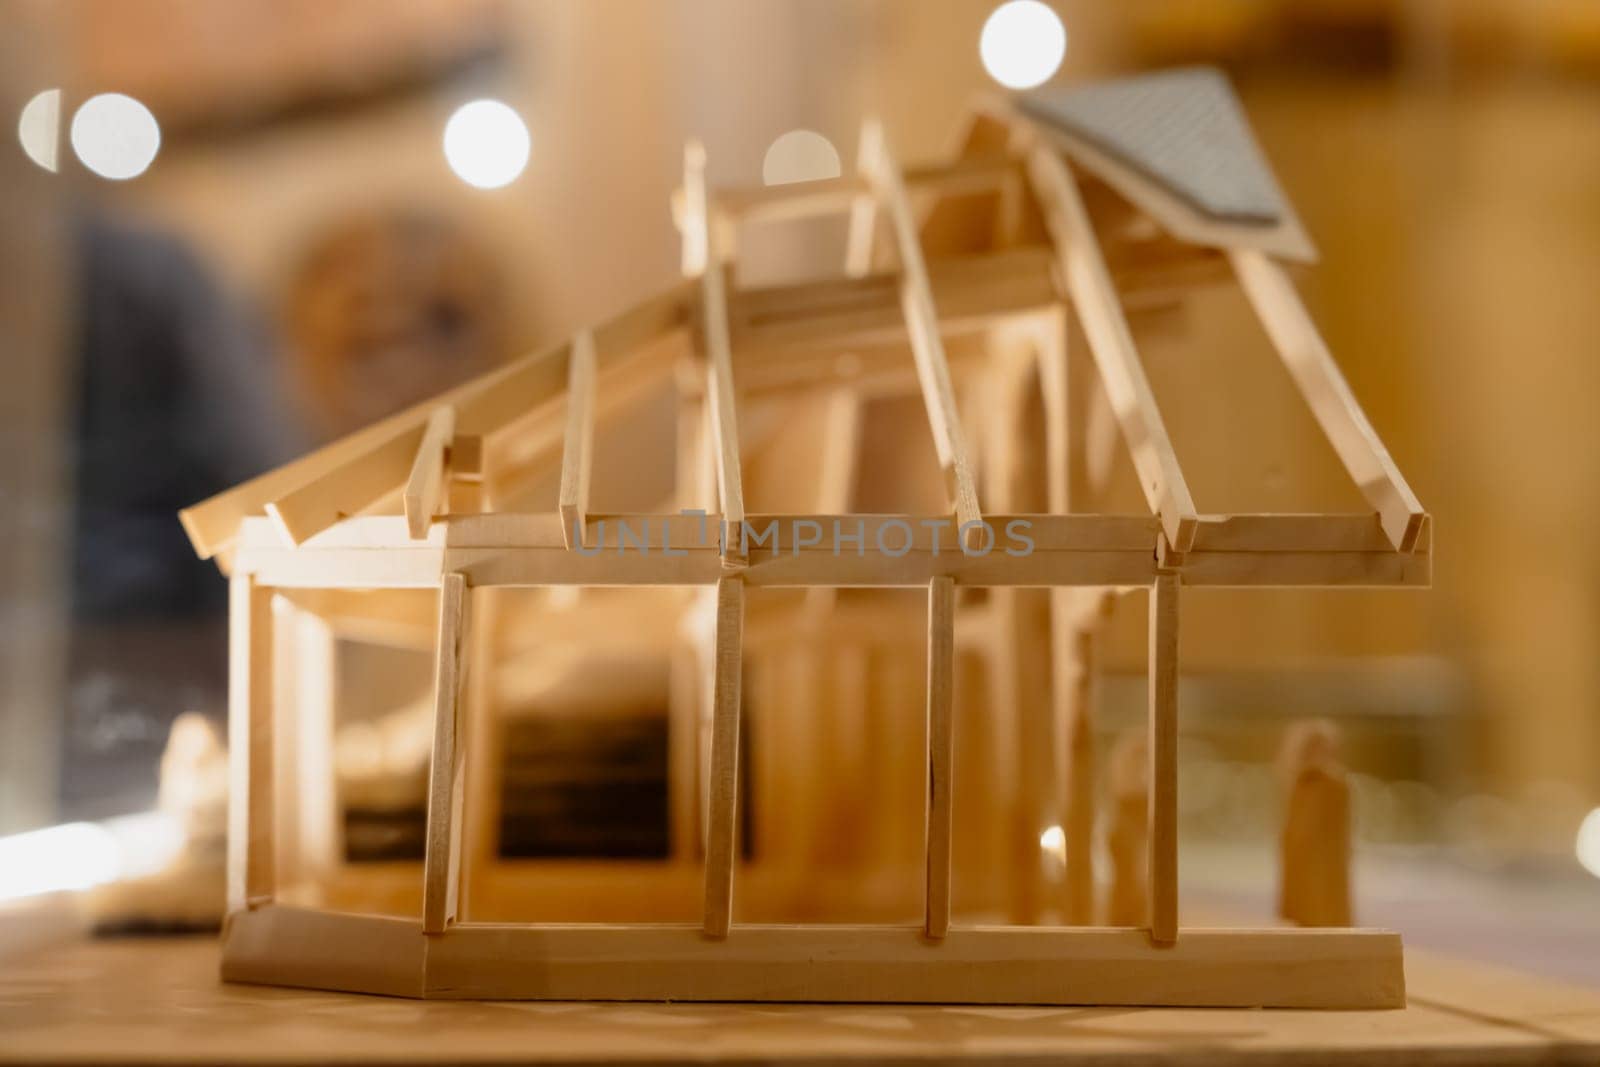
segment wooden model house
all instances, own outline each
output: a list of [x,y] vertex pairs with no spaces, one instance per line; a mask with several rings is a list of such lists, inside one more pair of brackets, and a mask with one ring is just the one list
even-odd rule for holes
[[[675,209],[686,280],[547,351],[522,359],[188,509],[182,518],[198,552],[231,575],[230,813],[226,979],[429,997],[977,1002],[1380,1007],[1404,1002],[1399,936],[1366,929],[1180,928],[1177,883],[1178,626],[1185,586],[1425,586],[1430,580],[1430,522],[1347,387],[1283,268],[1314,255],[1222,76],[1197,69],[1024,95],[975,107],[953,160],[903,168],[878,124],[865,125],[857,175],[754,189],[708,190],[702,149],[691,144]],[[1206,514],[1193,501],[1135,346],[1136,326],[1204,286],[1240,285],[1319,424],[1371,508],[1360,514]],[[502,798],[530,750],[507,747],[508,723],[558,706],[602,727],[654,706],[666,740],[662,848],[608,857],[521,858],[503,840]],[[346,863],[336,775],[334,648],[338,641],[394,642],[430,651],[432,693],[409,714],[415,751],[374,757],[427,769],[422,862]],[[1096,633],[1117,600],[1142,589],[1149,594],[1147,901],[1136,926],[1097,926],[1091,840],[1097,791],[1089,733]],[[836,279],[747,286],[736,271],[743,227],[831,213],[848,215],[848,255]],[[1133,516],[1093,511],[1119,431],[1150,510]],[[1069,398],[1068,331],[1080,327],[1099,382]],[[1040,833],[1054,834],[1065,873],[1045,876]]]

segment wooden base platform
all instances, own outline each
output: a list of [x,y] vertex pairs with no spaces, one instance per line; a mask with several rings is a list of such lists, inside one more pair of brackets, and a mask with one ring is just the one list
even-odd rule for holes
[[273,906],[236,914],[225,937],[223,976],[232,981],[428,998],[626,1001],[700,1001],[1099,1005],[1364,1009],[1399,1008],[1406,1002],[1400,936],[1371,930],[1183,930],[1175,946],[1155,947],[1142,929],[955,927],[942,942],[930,942],[915,928],[872,926],[737,926],[725,941],[710,940],[692,925],[455,925],[441,935],[424,936],[416,921]]
[[1248,1067],[1308,1063],[1339,1067],[1593,1064],[1600,1061],[1600,992],[1408,951],[1408,1007],[1367,1013],[1285,1010],[884,1005],[698,1004],[415,1001],[219,982],[217,942],[195,938],[66,941],[0,959],[0,1064],[201,1064],[218,1067],[265,1064],[642,1064],[914,1064],[1097,1065],[1159,1062],[1180,1067]]

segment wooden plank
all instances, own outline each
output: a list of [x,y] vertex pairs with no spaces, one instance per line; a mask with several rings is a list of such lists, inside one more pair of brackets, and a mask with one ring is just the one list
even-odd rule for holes
[[934,578],[928,585],[927,675],[926,686],[927,714],[927,763],[925,849],[926,871],[924,933],[929,939],[944,939],[950,927],[953,817],[952,790],[954,771],[953,727],[954,647],[954,583],[947,577]]
[[567,419],[564,437],[558,510],[561,517],[563,536],[569,549],[584,542],[592,466],[596,377],[593,336],[586,330],[576,336],[569,357],[569,373],[567,391]]
[[901,275],[900,294],[913,354],[938,458],[945,474],[951,504],[961,528],[982,521],[971,464],[958,414],[937,311],[903,179],[880,125],[872,121],[863,127],[862,160],[879,206],[889,218],[900,259]]
[[1290,374],[1334,450],[1369,503],[1377,510],[1393,548],[1412,552],[1420,536],[1425,512],[1363,411],[1283,267],[1260,250],[1235,248],[1228,252],[1240,283]]
[[434,688],[434,734],[430,764],[425,847],[422,930],[429,934],[441,934],[458,915],[462,846],[461,820],[464,783],[462,771],[466,746],[460,743],[462,723],[461,712],[470,619],[467,582],[461,574],[445,574],[440,585]]
[[257,583],[250,575],[236,572],[230,579],[228,748],[229,766],[226,901],[230,915],[271,902],[276,891],[273,780],[273,649],[272,590]]
[[713,713],[705,870],[705,898],[703,928],[706,937],[719,939],[727,937],[731,923],[733,875],[738,849],[737,806],[743,634],[745,605],[744,584],[739,576],[722,576],[717,582],[714,650]]
[[[858,175],[846,175],[829,179],[716,190],[712,199],[718,207],[741,222],[769,221],[831,214],[853,209],[863,198],[871,204],[871,189],[866,179]],[[904,176],[908,189],[955,196],[990,189],[1021,173],[1017,161],[1009,156],[992,154],[949,162],[906,165]]]
[[1063,158],[1047,147],[1036,147],[1029,155],[1029,172],[1034,192],[1041,206],[1069,292],[1088,339],[1105,391],[1119,422],[1152,511],[1161,517],[1169,541],[1180,553],[1191,549],[1197,522],[1196,509],[1146,377],[1117,294],[1074,179]]
[[1149,609],[1149,742],[1149,858],[1148,867],[1151,940],[1159,944],[1171,944],[1178,936],[1177,734],[1179,583],[1177,576],[1162,574],[1152,584]]
[[[323,912],[309,909],[275,906],[236,916],[224,929],[221,975],[225,982],[345,989],[391,996],[419,997],[425,994],[424,969],[427,940],[418,934],[416,921],[394,917]],[[251,1052],[252,1059],[259,1054],[259,1046]]]
[[1188,929],[1175,946],[1160,949],[1139,930],[995,927],[953,928],[943,940],[930,943],[916,927],[746,925],[725,942],[709,941],[693,925],[591,925],[531,927],[474,924],[456,927],[429,945],[425,996],[570,1000],[618,1000],[1153,1005],[1204,1007],[1395,1008],[1405,1003],[1400,936],[1378,931]]
[[429,525],[444,505],[450,446],[454,435],[455,412],[451,406],[441,406],[433,411],[426,424],[409,473],[403,495],[403,507],[411,537],[416,540],[426,537]]
[[[705,152],[698,144],[692,142],[685,152],[685,185],[689,224],[697,231],[692,243],[709,251],[700,272],[703,344],[705,348],[708,402],[713,453],[716,463],[719,503],[728,528],[732,531],[723,548],[724,563],[735,567],[743,558],[737,533],[744,516],[744,507],[732,355],[727,307],[725,262],[720,249],[715,246],[705,196]],[[690,237],[686,228],[685,243],[685,267],[690,266]]]

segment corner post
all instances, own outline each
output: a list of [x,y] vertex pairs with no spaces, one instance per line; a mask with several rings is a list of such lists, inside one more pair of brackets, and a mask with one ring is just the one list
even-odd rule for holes
[[736,575],[722,577],[717,581],[714,650],[713,712],[705,869],[704,934],[718,940],[727,937],[731,923],[733,871],[738,850],[737,796],[743,633],[745,609],[744,580]]
[[1149,611],[1149,709],[1148,713],[1149,803],[1148,871],[1151,940],[1158,944],[1173,945],[1178,937],[1177,736],[1179,577],[1174,574],[1159,574],[1151,588]]
[[466,777],[462,773],[465,746],[461,742],[461,704],[466,672],[466,654],[469,621],[467,584],[463,574],[444,574],[440,588],[434,688],[434,735],[430,766],[425,847],[423,901],[423,933],[441,934],[458,915],[461,872],[463,790]]
[[276,888],[274,806],[273,646],[272,589],[257,584],[252,574],[235,571],[230,580],[229,647],[229,718],[228,725],[229,771],[226,900],[229,915],[272,902]]

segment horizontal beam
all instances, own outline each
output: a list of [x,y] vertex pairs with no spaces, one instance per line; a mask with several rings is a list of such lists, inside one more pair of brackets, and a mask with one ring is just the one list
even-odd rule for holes
[[[822,180],[717,190],[711,197],[717,206],[740,221],[769,221],[848,212],[856,199],[871,192],[866,180],[857,174]],[[931,191],[949,195],[993,189],[1007,178],[1021,174],[1020,161],[1004,156],[960,160],[952,163],[907,166],[904,173],[906,185],[916,192]]]
[[1176,945],[1156,948],[1140,930],[1044,927],[957,927],[938,943],[925,939],[919,927],[734,925],[726,942],[708,939],[692,924],[502,925],[462,923],[426,940],[414,921],[276,907],[234,915],[223,948],[225,980],[454,999],[1054,1004],[1375,1009],[1403,1007],[1406,999],[1400,935],[1380,930],[1264,929],[1184,929]]
[[[425,541],[407,541],[403,518],[377,517],[349,520],[295,549],[286,548],[258,523],[249,523],[234,565],[267,585],[307,588],[432,588],[445,570],[461,570],[473,585],[706,585],[721,577],[717,516],[671,515],[592,516],[593,542],[582,550],[566,550],[557,514],[456,516],[435,524]],[[752,586],[918,587],[941,575],[973,586],[1148,586],[1156,576],[1160,524],[1154,517],[1017,515],[986,516],[994,541],[986,554],[960,548],[950,516],[756,515],[747,517],[749,566],[745,580]],[[1427,531],[1415,555],[1389,550],[1374,516],[1210,516],[1199,524],[1195,549],[1176,562],[1186,586],[1426,586],[1432,577]]]

